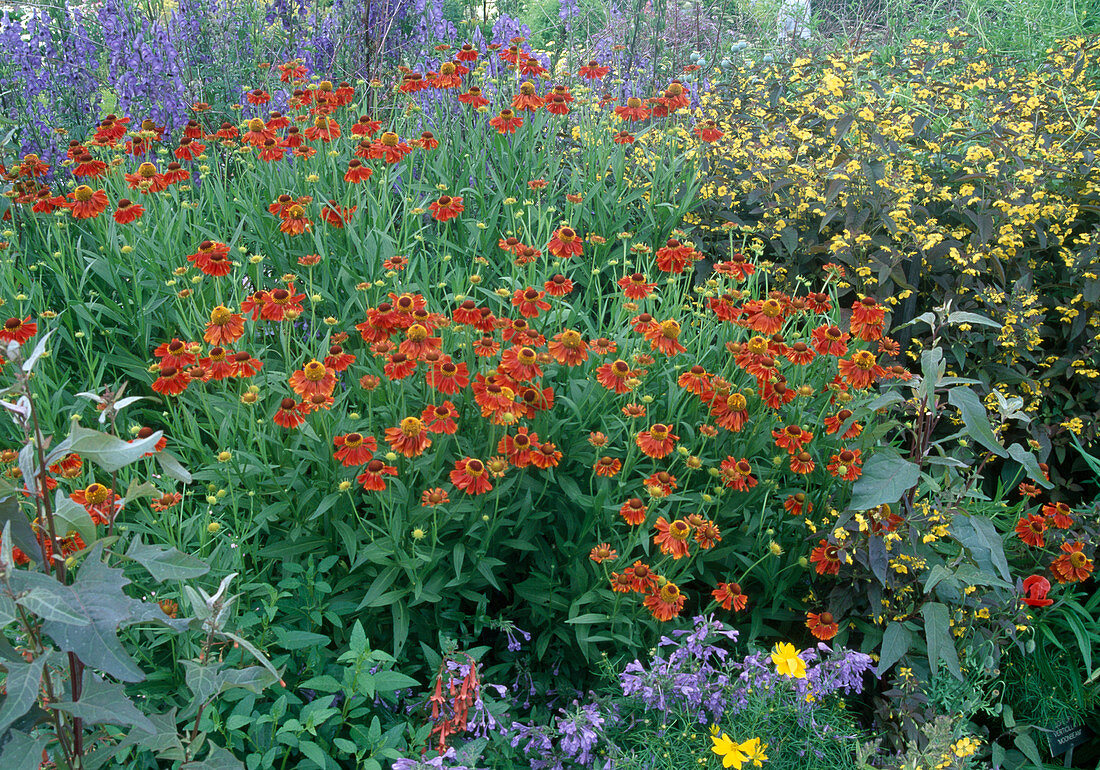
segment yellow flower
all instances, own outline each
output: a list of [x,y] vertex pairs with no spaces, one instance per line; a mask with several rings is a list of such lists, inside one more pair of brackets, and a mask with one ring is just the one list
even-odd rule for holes
[[1060,424],[1063,427],[1075,434],[1080,435],[1084,426],[1083,421],[1078,417],[1074,417]]
[[780,675],[801,679],[806,677],[806,664],[799,656],[798,650],[790,643],[777,643],[771,654],[772,662],[776,665],[777,671]]
[[719,736],[717,726],[712,726],[711,730],[712,734],[711,739],[713,743],[712,752],[722,758],[722,764],[724,768],[734,768],[734,770],[741,770],[748,758],[742,751],[739,744],[731,740],[727,734],[723,733]]
[[754,767],[761,767],[768,758],[765,752],[766,744],[763,744],[759,738],[753,738],[739,745],[739,749],[743,752]]

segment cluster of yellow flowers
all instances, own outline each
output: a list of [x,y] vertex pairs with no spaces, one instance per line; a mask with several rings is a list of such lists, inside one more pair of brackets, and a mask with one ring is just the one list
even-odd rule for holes
[[936,770],[945,770],[955,765],[958,759],[965,759],[975,754],[980,747],[981,741],[968,736],[960,739],[951,744],[948,751],[944,754],[942,760],[934,766]]
[[750,763],[754,767],[761,767],[768,758],[765,752],[767,746],[758,738],[753,738],[740,743],[734,741],[724,732],[720,733],[717,724],[710,727],[712,744],[711,750],[722,759],[722,767],[738,770]]
[[[1094,74],[1100,63],[1100,42],[1081,38],[1061,41],[1034,72],[994,64],[985,56],[967,61],[951,43],[916,40],[884,67],[866,52],[842,51],[823,58],[802,57],[786,65],[746,62],[729,80],[703,95],[698,120],[713,120],[725,136],[710,145],[688,133],[651,132],[653,145],[639,139],[634,155],[655,164],[670,145],[699,156],[704,207],[686,222],[724,241],[730,212],[746,221],[734,230],[747,247],[802,255],[818,253],[849,268],[846,279],[863,292],[884,294],[883,301],[896,306],[910,296],[915,273],[956,278],[949,290],[972,299],[1004,327],[990,338],[1000,364],[1027,368],[1032,388],[1048,389],[1055,378],[1074,378],[1082,388],[1100,376],[1100,367],[1086,355],[1060,362],[1041,330],[1042,323],[1063,327],[1057,334],[1075,338],[1074,347],[1100,342],[1100,305],[1095,296],[1100,267],[1100,234],[1092,232],[1095,214],[1084,202],[1100,191],[1100,167],[1086,162],[1090,152],[1100,151],[1100,136],[1088,129],[1100,113],[1100,92]],[[1061,270],[1071,290],[1049,293],[1036,273]],[[1027,400],[1025,411],[1037,412],[1038,398]],[[1003,290],[982,290],[989,283]]]

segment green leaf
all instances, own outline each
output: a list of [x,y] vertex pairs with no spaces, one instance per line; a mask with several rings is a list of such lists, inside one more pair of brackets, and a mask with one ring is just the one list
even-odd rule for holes
[[960,513],[953,517],[950,530],[955,539],[970,551],[978,565],[991,571],[995,569],[1004,581],[1012,583],[1012,575],[1003,548],[1003,541],[994,524],[988,519],[982,516],[972,516]]
[[369,650],[369,644],[361,621],[357,619],[354,624],[350,635],[349,648],[354,654],[360,654]]
[[868,563],[871,570],[880,584],[886,585],[889,571],[889,555],[886,548],[886,545],[882,537],[873,536],[868,539]]
[[318,765],[322,770],[327,767],[327,755],[317,743],[307,740],[303,740],[299,742],[299,750],[304,754],[306,758]]
[[947,320],[947,324],[976,324],[983,325],[998,329],[1002,328],[1003,325],[991,319],[976,313],[961,311],[954,311],[949,314]]
[[[400,573],[400,569],[394,565],[382,570],[372,583],[365,593],[358,606],[359,610],[364,607],[385,606],[393,602],[388,598],[393,594],[385,594],[386,590],[392,585]],[[383,602],[384,597],[388,600]]]
[[930,593],[939,583],[945,580],[950,580],[954,583],[954,573],[942,564],[935,564],[929,572],[926,578],[924,588],[926,594]]
[[896,391],[889,391],[879,395],[866,405],[866,409],[870,411],[876,411],[898,403],[903,403],[905,399]]
[[333,693],[341,691],[344,686],[331,675],[324,675],[311,678],[298,684],[296,688],[298,690],[308,689],[326,693]]
[[391,612],[393,619],[393,655],[399,656],[408,638],[409,633],[410,621],[408,609],[403,603],[398,602],[391,606]]
[[469,741],[458,748],[454,761],[459,764],[468,765],[473,765],[477,763],[488,744],[488,739],[484,737],[480,737]]
[[891,447],[882,447],[864,463],[862,473],[853,485],[852,497],[849,507],[854,510],[866,511],[885,503],[890,504],[898,502],[904,494],[918,483],[920,476],[919,466],[903,458]]
[[56,329],[50,329],[45,334],[40,337],[31,353],[23,362],[21,368],[24,373],[30,373],[37,361],[45,354],[45,347],[48,340]]
[[501,590],[500,586],[493,572],[493,568],[502,564],[498,560],[489,558],[481,558],[476,565],[476,569],[495,590]]
[[1051,482],[1047,480],[1040,467],[1033,453],[1024,448],[1023,446],[1017,443],[1014,443],[1008,447],[1008,455],[1023,467],[1033,481],[1042,486],[1049,489],[1053,486]]
[[16,602],[43,620],[86,627],[91,621],[83,612],[78,604],[73,601],[72,592],[65,589],[69,588],[43,573],[32,573],[35,577],[22,582],[41,584],[18,595]]
[[1032,738],[1026,734],[1017,734],[1014,738],[1014,744],[1035,766],[1040,768],[1044,767],[1044,763],[1042,759],[1037,746]]
[[5,683],[6,695],[0,707],[0,736],[7,730],[14,721],[28,712],[34,704],[40,691],[40,683],[44,667],[51,652],[47,651],[29,663],[16,660],[5,660],[4,665],[7,670]]
[[219,630],[219,634],[237,643],[248,652],[274,677],[274,681],[278,681],[281,677],[273,665],[265,655],[249,641],[233,633]]
[[244,766],[230,751],[214,745],[208,755],[202,760],[187,762],[181,765],[180,770],[244,770]]
[[85,507],[75,502],[59,489],[55,496],[53,512],[55,517],[60,523],[55,525],[59,537],[71,531],[76,531],[86,544],[94,543],[98,536],[96,526],[89,513]]
[[935,347],[929,350],[923,351],[921,355],[921,381],[917,392],[918,400],[929,404],[930,407],[934,401],[934,391],[944,374],[946,367],[943,355],[943,348]]
[[0,750],[0,765],[6,770],[38,770],[42,762],[42,753],[49,737],[43,734],[34,739],[22,732],[15,730],[11,730],[3,737],[7,739]]
[[177,730],[177,711],[175,707],[162,714],[151,714],[147,717],[155,729],[151,732],[138,728],[131,729],[116,747],[120,749],[130,746],[138,746],[156,752],[166,751],[175,749],[182,753],[183,749]]
[[4,537],[5,549],[11,544],[17,547],[33,560],[41,559],[41,552],[38,541],[25,513],[21,509],[15,496],[0,500],[0,522],[6,526],[10,525],[10,538]]
[[610,620],[609,615],[598,613],[586,613],[564,621],[569,624],[576,624],[583,625],[600,623],[604,623]]
[[114,472],[138,460],[146,454],[155,452],[155,446],[163,434],[160,430],[146,438],[128,442],[108,434],[84,428],[74,422],[69,438],[71,443],[69,451],[78,454],[84,459],[95,463],[108,472]]
[[65,712],[74,717],[83,719],[86,724],[105,724],[133,726],[152,734],[156,732],[156,727],[145,715],[141,713],[125,693],[123,685],[102,680],[86,670],[81,695],[77,701],[51,703],[49,707]]
[[415,687],[419,684],[417,680],[399,672],[388,670],[377,671],[373,676],[375,689],[378,692],[386,692],[391,693],[401,689]]
[[[9,572],[15,567],[13,554],[14,548],[12,541],[11,530],[11,522],[5,519],[2,523],[2,534],[0,534],[0,569],[3,569],[5,573]],[[1,506],[6,501],[0,501]],[[13,611],[14,613],[14,603],[12,603]],[[7,601],[11,602],[10,597]]]
[[297,630],[286,630],[276,627],[277,645],[288,651],[314,647],[322,648],[330,642],[329,637],[316,633]]
[[12,572],[9,578],[17,592],[33,588],[46,590],[46,581],[52,584],[48,590],[57,602],[54,609],[62,606],[91,621],[84,625],[74,625],[57,620],[47,619],[43,624],[42,629],[63,651],[75,653],[88,666],[105,672],[128,683],[144,680],[144,674],[123,647],[117,636],[118,629],[142,622],[156,622],[179,631],[187,628],[188,620],[171,620],[157,604],[140,602],[126,595],[121,589],[129,583],[120,569],[110,567],[102,561],[103,544],[99,542],[91,548],[72,585],[64,586],[44,575],[21,570]]
[[187,579],[201,576],[209,572],[209,566],[201,560],[188,554],[183,553],[172,547],[167,548],[155,545],[144,545],[141,541],[141,536],[136,535],[125,555],[141,564],[158,583],[170,579]]
[[147,498],[159,497],[161,493],[154,484],[148,481],[141,481],[134,478],[127,488],[123,496],[126,501],[134,501]]
[[912,633],[907,626],[899,622],[891,622],[887,627],[884,633],[881,647],[879,663],[875,673],[880,677],[896,663],[909,651],[912,641]]
[[898,326],[898,329],[904,328],[917,323],[923,323],[931,329],[935,328],[936,317],[935,313],[928,311],[917,316],[905,323]]
[[1082,661],[1085,666],[1086,673],[1092,674],[1092,641],[1081,620],[1076,616],[1067,614],[1065,619],[1067,624],[1072,630],[1077,641],[1079,650],[1082,656]]
[[187,709],[180,714],[181,719],[189,719],[197,713],[199,709],[217,695],[230,689],[241,688],[257,694],[278,681],[278,676],[262,666],[252,666],[244,668],[235,668],[219,664],[202,664],[192,660],[185,660],[181,662],[185,670],[185,682],[195,697]]
[[155,458],[167,476],[184,484],[188,484],[192,482],[192,476],[173,454],[167,451],[163,450],[155,454]]
[[969,387],[953,387],[948,394],[948,402],[959,409],[968,435],[988,450],[999,457],[1006,457],[1008,453],[995,436],[986,410],[978,396]]
[[4,595],[0,595],[0,632],[7,626],[18,618],[15,602],[8,596]]
[[922,613],[925,623],[925,630],[927,649],[931,672],[934,677],[938,673],[940,660],[946,664],[950,672],[959,680],[963,679],[953,637],[950,630],[950,609],[945,605],[938,602],[929,602],[922,606]]

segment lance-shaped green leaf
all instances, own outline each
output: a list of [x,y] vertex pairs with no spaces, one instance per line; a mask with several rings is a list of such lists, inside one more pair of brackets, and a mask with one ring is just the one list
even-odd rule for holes
[[155,733],[156,729],[152,722],[139,710],[125,693],[123,685],[102,680],[86,669],[80,699],[73,701],[52,703],[50,707],[64,712],[81,719],[87,724],[110,724],[136,727],[148,733]]
[[902,622],[891,622],[887,627],[884,633],[880,653],[879,663],[876,669],[876,674],[880,677],[896,663],[909,651],[912,641],[912,633]]
[[219,634],[237,643],[247,651],[265,668],[274,676],[276,681],[280,680],[280,675],[268,658],[257,648],[249,641],[233,633],[219,630]]
[[967,434],[988,450],[999,457],[1007,457],[1007,452],[993,432],[987,412],[979,397],[967,387],[953,387],[948,394],[948,402],[959,409]]
[[959,513],[952,518],[951,532],[955,539],[969,550],[976,563],[991,573],[995,570],[1007,582],[1012,582],[1012,575],[1004,552],[1002,539],[994,524],[983,516],[975,516]]
[[943,661],[957,680],[963,681],[960,665],[949,623],[950,612],[946,605],[938,602],[930,602],[923,605],[921,611],[924,619],[927,651],[931,671],[934,677],[939,669],[939,662]]
[[1002,324],[979,314],[963,311],[954,311],[949,314],[947,320],[948,324],[954,325],[963,324],[976,324],[983,325],[998,329],[1002,329]]
[[46,651],[29,663],[18,660],[5,660],[4,665],[7,670],[5,683],[6,695],[0,707],[0,734],[5,733],[14,721],[28,712],[34,704],[40,691],[40,684],[44,667],[50,655],[50,651]]
[[46,344],[55,330],[51,329],[41,336],[32,352],[23,363],[21,368],[24,373],[29,373],[37,362],[45,352]]
[[879,505],[896,503],[906,492],[918,483],[920,476],[919,466],[903,458],[891,447],[881,447],[864,463],[861,475],[854,484],[850,508],[854,510],[869,510]]
[[[0,534],[0,567],[5,574],[11,571],[14,567],[13,546],[11,540],[11,522],[5,518],[0,525],[2,528],[2,534]],[[6,501],[0,499],[0,507]]]
[[8,595],[0,595],[0,632],[18,618],[16,606],[13,600]]
[[74,422],[70,435],[70,450],[85,459],[95,463],[106,471],[113,472],[134,462],[146,454],[155,452],[155,447],[163,434],[160,430],[147,437],[129,442],[108,434],[84,428]]
[[125,556],[139,562],[158,583],[170,579],[187,579],[201,576],[209,572],[209,566],[198,558],[181,552],[174,548],[143,544],[139,535],[134,538]]
[[166,475],[182,483],[187,484],[191,483],[193,477],[172,453],[162,450],[155,455],[156,460],[164,471]]
[[21,479],[32,496],[38,493],[38,476],[37,449],[33,442],[27,442],[20,451],[17,459]]
[[1008,452],[1009,456],[1023,467],[1033,481],[1042,486],[1049,489],[1053,486],[1042,471],[1033,453],[1024,448],[1023,446],[1017,443],[1013,443],[1008,448]]
[[155,485],[148,481],[141,481],[135,478],[127,488],[123,499],[127,501],[132,501],[147,498],[159,497],[161,494]]

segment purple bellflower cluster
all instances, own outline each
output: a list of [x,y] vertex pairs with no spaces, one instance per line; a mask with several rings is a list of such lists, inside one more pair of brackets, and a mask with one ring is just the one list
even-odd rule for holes
[[602,731],[619,720],[616,715],[610,714],[597,703],[582,704],[575,702],[571,709],[562,708],[550,725],[527,725],[517,722],[512,725],[513,735],[511,741],[513,747],[522,746],[524,752],[529,758],[531,770],[562,770],[575,764],[588,768],[598,767],[607,770],[613,767],[613,760],[604,756],[609,745]]
[[865,654],[848,650],[835,651],[823,643],[799,654],[806,664],[806,678],[792,679],[778,674],[768,653],[753,653],[738,661],[730,658],[728,651],[715,643],[722,639],[736,642],[737,632],[710,617],[696,617],[693,629],[673,632],[673,638],[662,638],[660,648],[672,646],[674,650],[665,658],[659,651],[647,665],[637,660],[627,666],[620,678],[623,694],[638,699],[647,709],[663,713],[672,709],[688,711],[701,724],[719,721],[724,714],[737,714],[746,708],[750,697],[791,697],[802,715],[810,720],[821,699],[834,694],[861,693],[865,676],[873,667],[871,658]]

